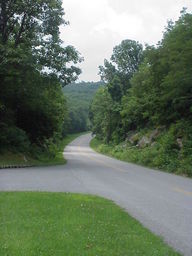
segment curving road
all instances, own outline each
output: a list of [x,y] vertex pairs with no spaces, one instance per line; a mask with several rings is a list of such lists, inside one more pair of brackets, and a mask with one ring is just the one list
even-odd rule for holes
[[88,145],[92,135],[88,134],[80,137],[73,141],[70,145],[66,147],[64,154],[68,161],[65,166],[28,168],[18,169],[4,169],[0,170],[0,191],[58,191],[75,192],[95,194],[111,199],[125,209],[145,226],[155,233],[161,236],[173,247],[187,256],[192,256],[192,179],[177,176],[157,171],[116,160],[94,152]]

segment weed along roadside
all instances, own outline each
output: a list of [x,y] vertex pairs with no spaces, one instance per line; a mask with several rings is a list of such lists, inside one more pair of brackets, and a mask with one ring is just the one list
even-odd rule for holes
[[97,139],[97,137],[93,138],[90,144],[91,147],[98,152],[108,155],[121,160],[134,163],[148,167],[164,171],[171,173],[178,174],[183,176],[192,177],[191,152],[191,142],[186,139],[181,140],[179,137],[180,131],[176,125],[172,125],[172,127],[168,130],[164,128],[152,130],[142,130],[139,132],[130,133],[127,138],[127,139],[120,143],[108,143],[108,144],[101,140]]
[[76,134],[71,134],[66,136],[62,141],[60,141],[58,145],[53,148],[52,147],[51,155],[49,151],[39,152],[39,151],[34,154],[26,153],[7,152],[3,152],[0,156],[0,169],[9,168],[20,168],[36,166],[42,166],[57,165],[61,165],[66,163],[66,160],[64,159],[63,152],[65,147],[73,140],[79,136],[86,133],[74,133]]

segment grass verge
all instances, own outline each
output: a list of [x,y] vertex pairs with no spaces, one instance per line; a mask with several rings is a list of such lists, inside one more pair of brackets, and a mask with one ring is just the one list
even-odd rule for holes
[[0,230],[0,255],[5,256],[11,255],[18,256],[34,256],[38,255],[45,256],[94,256],[98,255],[107,256],[172,256],[180,255],[164,243],[161,238],[157,237],[145,228],[138,222],[127,214],[127,213],[110,201],[99,197],[86,195],[81,195],[66,193],[22,192],[2,192],[0,195],[0,213],[1,217]]
[[28,154],[18,153],[9,152],[5,152],[0,155],[0,167],[9,166],[31,166],[29,165],[36,166],[56,165],[67,163],[63,156],[63,150],[67,144],[68,144],[76,138],[85,133],[75,133],[77,134],[72,134],[68,135],[63,139],[58,147],[56,147],[55,152],[54,151],[55,155],[54,157],[50,157],[47,153],[40,153],[37,158],[35,158]]
[[[154,146],[150,146],[143,148],[139,148],[135,146],[131,146],[124,143],[120,144],[105,144],[100,140],[94,137],[91,141],[90,145],[94,150],[98,152],[115,158],[123,161],[130,162],[151,168],[177,174],[183,176],[192,177],[191,156],[189,157],[182,158],[182,153],[176,153],[176,150],[172,149],[169,142],[166,145],[162,143],[157,142]],[[166,149],[167,145],[168,145],[169,149]]]

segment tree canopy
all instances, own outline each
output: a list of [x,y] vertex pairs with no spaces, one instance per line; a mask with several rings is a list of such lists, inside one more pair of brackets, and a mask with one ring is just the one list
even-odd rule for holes
[[29,145],[34,143],[43,146],[47,140],[51,139],[56,136],[60,136],[64,125],[68,119],[68,112],[65,98],[62,92],[62,86],[76,80],[81,71],[76,65],[83,59],[73,46],[65,46],[61,40],[59,30],[61,25],[66,25],[69,23],[63,19],[64,13],[61,0],[38,0],[34,1],[30,0],[25,1],[23,0],[0,0],[0,127],[1,131],[0,140],[0,149],[14,145],[18,145],[27,140]]
[[[114,48],[111,58],[111,62],[104,60],[104,67],[100,67],[100,71],[101,77],[107,81],[106,89],[99,92],[95,98],[92,105],[91,112],[93,127],[93,132],[105,141],[119,140],[120,141],[126,138],[127,134],[131,131],[147,127],[154,127],[160,125],[168,126],[175,122],[182,119],[187,120],[191,120],[192,116],[192,31],[192,14],[182,10],[180,19],[174,23],[169,21],[162,39],[157,46],[147,46],[143,52],[141,45],[137,42],[129,40],[125,40],[119,45]],[[110,113],[118,112],[120,114],[109,118],[105,116],[108,114],[108,107],[103,108],[103,118],[107,118],[101,122],[98,117],[98,109],[103,103],[104,96],[110,107]],[[107,139],[109,135],[107,127],[113,122],[110,140]],[[105,128],[101,127],[101,124],[105,124]]]
[[113,50],[113,53],[110,59],[112,61],[109,61],[105,59],[104,62],[104,66],[99,66],[99,74],[101,75],[101,79],[105,81],[110,88],[115,86],[114,79],[119,79],[121,82],[121,94],[125,94],[127,90],[130,86],[129,82],[134,73],[137,71],[138,67],[141,62],[143,58],[143,48],[141,44],[140,43],[133,40],[123,40],[120,45],[115,46]]

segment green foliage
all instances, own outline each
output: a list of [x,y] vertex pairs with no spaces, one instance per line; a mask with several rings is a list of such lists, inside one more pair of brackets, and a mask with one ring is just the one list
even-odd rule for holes
[[31,145],[45,149],[44,145],[49,141],[50,155],[55,151],[53,144],[57,142],[55,139],[55,134],[61,134],[64,126],[66,127],[69,118],[68,115],[67,104],[62,92],[62,86],[76,80],[81,70],[74,65],[82,60],[78,52],[71,46],[64,47],[62,42],[59,37],[59,26],[69,24],[63,18],[64,12],[62,6],[62,1],[58,0],[34,1],[31,0],[27,1],[20,0],[16,1],[8,0],[6,1],[0,0],[0,19],[1,23],[0,30],[0,125],[4,130],[1,131],[0,148],[5,148],[11,150],[16,149],[20,151],[26,150]]
[[110,81],[107,85],[108,91],[111,96],[113,100],[113,101],[118,102],[120,102],[121,99],[123,94],[123,90],[122,86],[121,81],[118,76],[114,76],[114,77],[111,82]]
[[[142,48],[138,42],[127,40],[123,41],[120,45],[115,47],[111,58],[111,62],[105,60],[104,67],[100,67],[100,74],[107,82],[105,94],[108,93],[108,99],[101,94],[96,96],[92,104],[91,111],[93,126],[92,130],[100,140],[109,144],[108,146],[100,146],[101,152],[107,152],[119,158],[155,167],[166,170],[170,172],[182,173],[191,176],[192,155],[191,148],[192,106],[192,24],[192,14],[182,10],[180,19],[174,23],[169,22],[162,40],[156,47],[148,45],[143,53]],[[135,147],[138,141],[124,150],[119,143],[126,140],[132,132],[141,137],[151,130],[162,126],[167,129],[157,140],[155,145],[143,148],[143,149]],[[100,111],[98,106],[101,106],[104,99],[106,104]],[[105,128],[110,126],[110,130]]]
[[108,143],[112,138],[114,130],[117,125],[116,122],[118,122],[120,116],[119,115],[119,111],[118,107],[120,106],[116,103],[115,106],[111,97],[106,88],[100,88],[97,92],[93,100],[90,110],[90,117],[92,124],[92,129],[93,133],[98,135],[97,136],[101,139],[105,139],[103,140]]
[[[100,73],[102,80],[103,80],[107,82],[107,87],[109,87],[109,94],[110,92],[113,99],[114,97],[114,90],[119,90],[117,91],[116,92],[116,97],[121,98],[122,95],[126,93],[127,89],[131,86],[129,81],[130,79],[137,70],[139,65],[141,62],[143,58],[143,49],[142,45],[137,42],[133,40],[123,40],[120,45],[115,46],[113,50],[113,53],[111,57],[111,62],[105,59],[104,62],[104,66],[99,66]],[[113,90],[112,88],[113,86],[119,88]],[[121,86],[118,85],[121,83]]]
[[117,65],[117,68],[118,72],[122,74],[127,76],[127,78],[129,78],[137,71],[138,67],[138,66],[141,62],[143,58],[143,48],[141,44],[140,43],[133,40],[123,40],[120,45],[114,47],[112,56],[111,57],[111,61]]
[[1,125],[0,128],[0,151],[4,151],[10,148],[12,148],[13,151],[19,150],[21,152],[28,151],[29,149],[30,143],[27,136],[25,132],[17,127],[13,126],[11,126]]
[[[63,152],[65,147],[68,144],[77,137],[81,135],[81,133],[78,133],[74,134],[65,136],[65,138],[60,138],[55,135],[54,140],[52,139],[46,140],[45,144],[38,147],[35,143],[28,148],[26,148],[26,144],[25,142],[22,146],[21,144],[21,150],[18,149],[20,149],[17,144],[14,150],[13,146],[12,148],[12,152],[8,151],[6,147],[8,147],[7,144],[7,140],[5,141],[6,145],[3,149],[3,150],[0,155],[0,167],[9,166],[38,166],[57,165],[61,165],[66,163],[66,159],[64,159]],[[14,136],[14,139],[18,137]]]
[[55,134],[54,137],[49,139],[45,140],[44,144],[40,146],[34,145],[31,147],[30,152],[30,156],[34,159],[31,161],[32,165],[42,166],[40,165],[56,165],[65,164],[66,160],[63,155],[64,149],[67,145],[77,137],[81,135],[83,133],[74,133],[76,134],[67,135],[63,138],[62,139],[60,134]]
[[66,131],[70,133],[79,132],[85,131],[90,129],[89,110],[90,105],[94,96],[94,95],[98,89],[98,88],[102,87],[103,83],[101,82],[82,82],[80,83],[75,83],[64,87],[63,91],[65,96],[66,96],[68,109],[69,109],[69,113],[68,128],[66,126]]
[[71,46],[63,47],[62,42],[59,37],[59,26],[68,24],[63,18],[64,12],[61,0],[45,0],[34,1],[30,0],[28,1],[18,0],[19,1],[6,0],[8,1],[0,0],[0,18],[1,22],[0,31],[0,71],[2,67],[5,70],[11,64],[34,66],[39,70],[43,70],[45,73],[45,66],[50,71],[54,73],[66,84],[67,84],[71,81],[75,80],[80,73],[80,69],[72,65],[70,66],[66,64],[70,62],[77,63],[82,60],[81,59],[78,52]]
[[129,91],[123,100],[123,107],[122,116],[125,120],[125,125],[133,125],[136,127],[143,127],[147,124],[156,125],[164,124],[169,126],[173,122],[179,120],[184,117],[186,119],[191,119],[192,87],[191,69],[192,65],[192,33],[191,29],[192,23],[192,14],[187,13],[182,15],[178,21],[167,28],[163,39],[156,50],[154,47],[148,47],[145,52],[145,60],[140,67],[138,72],[134,76],[131,81],[132,88]]
[[1,214],[1,218],[0,233],[1,237],[0,244],[0,255],[7,255],[22,256],[26,255],[31,256],[37,255],[48,256],[74,255],[83,256],[95,255],[110,256],[124,255],[135,256],[179,256],[180,254],[176,252],[163,242],[161,238],[157,237],[145,228],[123,210],[110,201],[96,196],[71,194],[72,193],[18,192],[16,193],[12,192],[6,193],[4,192],[0,194]]
[[105,90],[101,91],[96,95],[91,108],[90,113],[93,129],[92,129],[95,134],[108,143],[112,140],[118,142],[125,138],[125,134],[123,128],[121,117],[122,104],[121,103],[122,97],[126,94],[127,90],[130,86],[130,80],[133,75],[137,70],[139,65],[142,60],[143,56],[143,49],[142,45],[135,41],[131,40],[123,40],[120,45],[114,47],[112,56],[111,57],[111,62],[107,60],[104,60],[104,66],[99,66],[100,74],[102,79],[107,82]]
[[[114,157],[126,161],[136,163],[143,165],[167,171],[172,173],[181,174],[192,177],[192,139],[192,125],[188,122],[183,120],[175,124],[172,124],[170,128],[162,131],[153,143],[152,145],[152,141],[150,145],[140,149],[138,145],[134,145],[134,146],[127,142],[120,143],[118,144],[114,143],[110,143],[109,145],[104,144],[103,141],[99,140],[98,137],[91,141],[91,146],[97,151]],[[136,135],[141,139],[145,135],[147,136],[151,132],[144,130],[140,130]],[[179,146],[178,139],[182,138],[181,140],[182,146]]]

